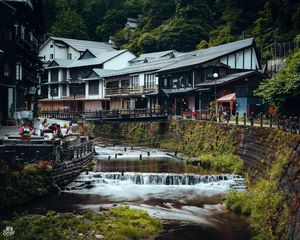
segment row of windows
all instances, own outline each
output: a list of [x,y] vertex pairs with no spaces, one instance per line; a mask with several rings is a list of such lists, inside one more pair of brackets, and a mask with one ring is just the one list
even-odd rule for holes
[[[98,95],[99,93],[99,81],[90,81],[89,84],[89,95]],[[74,93],[77,95],[85,95],[85,87],[79,87],[75,86],[77,87],[70,87],[70,94],[71,96],[75,94]],[[56,84],[50,86],[50,96],[57,97],[58,95],[58,85]],[[62,95],[63,97],[67,96],[67,87],[66,85],[62,85]]]
[[[67,57],[67,59],[72,60],[72,55],[70,52]],[[49,59],[54,59],[54,54],[50,54],[49,57]]]

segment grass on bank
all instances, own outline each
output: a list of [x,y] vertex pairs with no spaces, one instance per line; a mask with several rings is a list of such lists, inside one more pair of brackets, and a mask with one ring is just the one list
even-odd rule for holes
[[37,197],[46,196],[49,192],[52,186],[51,181],[50,174],[52,169],[49,167],[39,168],[37,164],[28,164],[23,170],[19,171],[14,171],[4,175],[0,176],[0,211],[8,207],[16,205],[21,204],[30,200]]
[[8,240],[12,239],[17,240],[64,240],[71,239],[88,240],[97,239],[97,235],[102,235],[102,239],[111,240],[127,240],[154,239],[158,235],[162,228],[161,223],[157,219],[150,217],[146,211],[131,209],[126,206],[124,207],[114,208],[106,212],[100,213],[96,213],[88,211],[80,215],[67,214],[57,213],[52,211],[47,213],[47,215],[20,216],[16,219],[10,222],[6,222],[7,226],[12,226],[16,233],[11,237],[3,238]]

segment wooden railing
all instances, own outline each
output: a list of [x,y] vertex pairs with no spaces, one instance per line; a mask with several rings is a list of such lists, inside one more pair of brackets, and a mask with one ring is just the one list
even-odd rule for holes
[[213,114],[207,110],[200,111],[194,111],[196,112],[188,111],[183,111],[181,115],[184,119],[189,119],[209,121],[213,121],[225,124],[237,125],[242,126],[265,127],[282,129],[284,131],[296,134],[300,134],[300,116],[281,116],[261,114],[254,115],[248,116],[245,113],[241,115],[237,112],[235,115],[225,114],[227,115],[219,114],[217,118],[216,118],[215,114]]
[[148,87],[130,87],[112,88],[106,88],[105,91],[106,96],[119,95],[124,95],[129,94],[127,95],[138,94],[142,94],[146,92],[157,91],[158,87],[156,86],[152,86]]
[[168,117],[169,113],[168,109],[137,109],[129,110],[131,109],[121,110],[117,109],[115,110],[101,110],[95,111],[75,112],[59,110],[53,111],[42,111],[40,117],[45,118],[52,118],[71,121],[76,119],[99,120],[103,119],[108,120],[113,120],[140,119],[147,118],[152,119],[157,118]]

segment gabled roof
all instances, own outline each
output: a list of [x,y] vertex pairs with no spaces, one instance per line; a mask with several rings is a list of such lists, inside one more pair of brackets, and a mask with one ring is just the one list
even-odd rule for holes
[[99,56],[97,55],[102,55],[104,53],[114,51],[118,51],[114,49],[105,49],[93,48],[89,48],[85,50],[82,54],[78,60],[79,60],[87,53],[89,53],[95,57]]
[[56,68],[69,68],[69,67],[72,63],[75,60],[61,59],[56,59],[54,60],[50,63],[49,64],[47,67],[47,69]]
[[109,51],[111,51],[115,50],[116,47],[108,43],[102,42],[91,41],[75,39],[64,38],[56,37],[51,37],[47,39],[47,41],[39,48],[41,49],[51,40],[64,42],[64,43],[78,51],[81,52],[85,51],[87,49],[92,48],[105,49]]
[[33,10],[33,5],[31,0],[3,0],[6,2],[16,2],[28,4]]
[[113,51],[105,52],[96,56],[95,58],[81,59],[76,60],[72,62],[69,66],[69,68],[72,68],[85,66],[98,65],[102,64],[124,53],[128,51],[129,50],[120,50],[118,51]]
[[[110,74],[116,71],[117,70],[105,69],[101,69],[95,68],[92,70],[93,71],[89,73],[86,78],[83,79],[86,80],[97,78],[102,78],[103,74],[104,75]],[[97,76],[94,76],[95,75]]]
[[178,69],[203,63],[219,58],[223,56],[251,46],[255,43],[253,38],[249,38],[249,39],[242,40],[225,44],[210,48],[202,50],[185,53],[193,56],[192,57],[176,64],[171,65],[164,68],[157,72],[163,72],[165,71]]
[[165,51],[155,52],[142,54],[138,57],[130,61],[133,62],[140,62],[145,60],[146,58],[148,61],[151,60],[158,59],[169,55],[173,53],[175,54],[176,50],[169,50]]
[[257,71],[247,71],[245,72],[241,72],[227,75],[227,76],[220,78],[215,81],[214,80],[206,81],[196,85],[196,87],[200,87],[213,86],[216,84],[217,85],[223,85],[228,83],[231,82],[238,80],[242,78],[245,78],[255,74],[260,76],[263,78],[265,78],[265,76],[261,73]]
[[156,71],[162,68],[175,63],[183,59],[182,57],[180,58],[175,58],[177,57],[173,58],[165,58],[153,61],[147,62],[143,62],[138,64],[134,64],[127,67],[107,74],[103,74],[102,77],[109,77],[125,75],[130,74],[140,73],[147,72]]

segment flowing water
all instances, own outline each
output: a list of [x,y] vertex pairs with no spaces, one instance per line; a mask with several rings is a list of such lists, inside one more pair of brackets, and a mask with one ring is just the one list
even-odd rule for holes
[[222,203],[227,192],[233,189],[243,191],[247,188],[243,177],[231,174],[208,175],[186,174],[182,173],[182,160],[160,150],[141,147],[128,148],[123,146],[107,145],[101,143],[96,148],[97,154],[97,164],[92,171],[80,174],[77,179],[63,189],[59,195],[53,196],[37,202],[28,204],[24,208],[31,212],[40,211],[44,209],[49,209],[63,212],[86,209],[97,211],[108,206],[126,204],[133,208],[145,210],[151,215],[162,220],[164,225],[164,231],[156,240],[166,239],[185,240],[193,239],[212,240],[245,240],[250,239],[250,233],[248,225],[245,219],[234,215],[227,211]]

